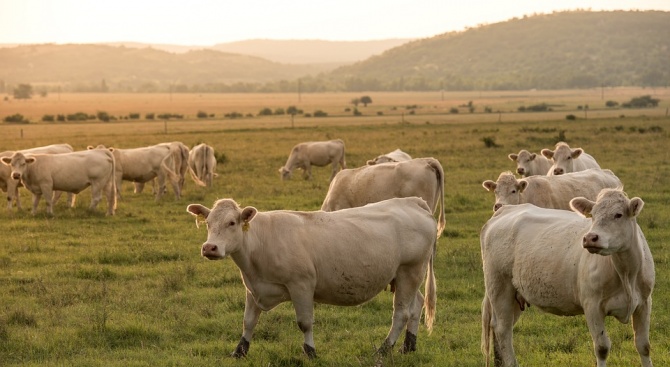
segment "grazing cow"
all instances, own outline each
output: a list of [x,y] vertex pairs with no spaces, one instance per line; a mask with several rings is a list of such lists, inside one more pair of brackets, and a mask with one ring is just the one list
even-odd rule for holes
[[104,150],[88,150],[70,153],[54,154],[25,155],[20,152],[16,152],[10,157],[2,157],[2,163],[12,166],[12,178],[19,180],[33,195],[32,213],[36,214],[38,204],[41,196],[44,195],[47,207],[47,214],[53,215],[53,194],[54,190],[62,191],[77,194],[91,185],[91,210],[96,208],[104,192],[107,198],[107,214],[114,215],[116,204],[114,175],[115,169],[115,160],[111,152]]
[[336,140],[300,143],[294,146],[285,165],[279,169],[282,180],[290,179],[294,169],[301,168],[304,170],[304,179],[312,179],[311,166],[322,167],[332,163],[332,173],[329,181],[332,180],[338,171],[338,163],[341,169],[346,169],[345,154],[345,146],[343,140],[337,139]]
[[559,175],[567,173],[580,171],[592,168],[596,168],[600,169],[600,166],[592,156],[586,153],[580,148],[572,149],[564,142],[557,143],[554,151],[547,149],[542,149],[541,154],[552,161],[553,163],[548,172],[547,175]]
[[489,180],[484,181],[482,185],[486,190],[494,192],[496,201],[493,208],[494,212],[504,205],[514,205],[528,203],[545,208],[571,210],[569,203],[572,198],[581,196],[591,199],[595,199],[600,191],[605,188],[612,188],[623,187],[621,181],[610,170],[590,169],[582,171],[556,176],[531,176],[519,180],[510,172],[502,172],[496,182]]
[[[180,197],[185,181],[186,173],[189,168],[188,164],[189,154],[189,150],[187,146],[181,142],[177,141],[173,141],[175,142],[161,143],[155,146],[165,146],[169,147],[172,156],[169,165],[170,169],[178,175],[178,183],[179,191],[175,190],[175,196]],[[134,182],[135,192],[140,193],[143,191],[145,182]],[[153,189],[153,193],[156,194],[156,179],[151,180]],[[199,186],[206,186],[203,182],[194,180]],[[190,177],[193,177],[192,172]]]
[[203,143],[193,147],[190,152],[188,161],[189,169],[193,177],[194,181],[197,180],[196,183],[200,182],[204,182],[207,187],[211,187],[212,185],[213,178],[217,176],[216,171],[217,160],[216,159],[213,147]]
[[407,161],[413,158],[408,154],[399,149],[397,149],[389,153],[381,155],[372,160],[367,160],[367,165],[372,165],[391,162],[396,162]]
[[494,350],[494,362],[496,366],[517,366],[513,345],[513,327],[525,306],[532,305],[543,311],[563,316],[584,314],[593,342],[598,367],[605,367],[611,344],[605,329],[605,316],[613,316],[622,323],[628,323],[632,319],[634,342],[644,367],[651,367],[649,333],[652,296],[655,279],[654,262],[648,245],[636,219],[645,203],[639,198],[628,199],[623,191],[615,189],[604,189],[595,202],[582,198],[575,198],[570,202],[574,212],[540,208],[529,204],[504,207],[495,213],[483,227],[480,236],[485,286],[485,294],[482,304],[482,349],[488,365],[491,342]]
[[158,182],[158,188],[155,192],[157,202],[166,191],[166,178],[171,184],[178,200],[180,198],[179,181],[179,175],[172,170],[173,164],[173,152],[169,145],[156,145],[147,147],[126,149],[107,148],[103,145],[100,145],[95,148],[89,145],[88,149],[93,149],[110,150],[113,154],[116,162],[115,177],[117,194],[119,199],[121,199],[121,186],[122,180],[143,183],[150,181],[157,177]]
[[360,206],[396,197],[408,197],[415,196],[423,198],[427,203],[433,213],[438,209],[438,236],[440,236],[445,226],[444,207],[444,174],[442,166],[436,158],[418,158],[408,161],[366,166],[353,169],[346,169],[339,172],[332,181],[321,209],[325,211],[333,211]]
[[[20,201],[20,197],[18,193],[18,189],[21,184],[19,180],[15,180],[11,178],[11,167],[0,163],[0,189],[7,192],[7,198],[8,210],[11,210],[14,200],[16,203],[17,209],[22,209]],[[21,150],[19,151],[25,154],[56,154],[74,152],[73,148],[68,144],[54,144],[51,145]],[[0,157],[11,157],[14,153],[14,151],[7,151],[0,153]],[[74,195],[68,192],[68,204],[73,206]],[[57,192],[54,201],[58,199],[60,192]]]
[[526,150],[522,150],[517,154],[509,154],[507,158],[517,163],[517,167],[516,172],[525,177],[536,175],[547,175],[552,165],[552,161],[541,155],[535,153],[531,153]]
[[[416,338],[423,306],[426,310],[425,321],[427,328],[431,330],[435,314],[436,288],[433,266],[436,244],[435,222],[425,201],[419,198],[408,198],[396,198],[362,207],[333,212],[259,211],[253,207],[240,208],[232,199],[217,200],[212,210],[199,204],[190,204],[186,210],[197,217],[196,223],[205,220],[208,228],[207,241],[202,245],[201,255],[209,259],[222,259],[229,255],[240,269],[244,285],[247,289],[242,337],[232,356],[241,357],[247,354],[254,328],[262,311],[268,311],[284,301],[291,301],[295,309],[298,327],[304,334],[303,350],[310,358],[316,356],[313,335],[313,313],[314,303],[348,306],[358,305],[370,300],[389,285],[394,292],[392,326],[380,351],[386,352],[393,347],[403,329],[407,331],[401,352],[416,351]],[[419,289],[425,273],[425,300]]]

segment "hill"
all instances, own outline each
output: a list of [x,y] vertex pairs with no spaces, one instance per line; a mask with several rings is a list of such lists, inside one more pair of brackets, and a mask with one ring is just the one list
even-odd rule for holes
[[573,11],[526,17],[474,28],[461,32],[453,32],[411,42],[364,61],[337,69],[330,76],[331,81],[339,81],[350,90],[422,90],[433,89],[462,90],[579,88],[583,87],[636,85],[641,86],[667,85],[670,80],[670,12],[650,11],[623,11],[605,12]]

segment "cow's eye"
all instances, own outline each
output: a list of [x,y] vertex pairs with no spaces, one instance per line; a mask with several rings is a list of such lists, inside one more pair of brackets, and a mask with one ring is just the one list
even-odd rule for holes
[[618,219],[622,217],[623,215],[620,213],[616,213],[614,217]]
[[231,221],[227,224],[230,226],[234,226],[236,224],[235,221]]
[[572,157],[567,157],[568,160],[572,159],[570,158]]
[[515,194],[516,192],[516,190],[512,190],[512,194]]

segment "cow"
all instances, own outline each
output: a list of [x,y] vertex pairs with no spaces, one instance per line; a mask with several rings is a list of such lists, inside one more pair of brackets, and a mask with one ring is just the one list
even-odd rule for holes
[[344,142],[340,139],[335,140],[311,142],[306,142],[298,144],[293,147],[285,165],[279,169],[282,180],[290,179],[294,169],[299,168],[304,170],[303,178],[308,179],[312,179],[311,166],[322,167],[332,163],[332,173],[329,180],[330,182],[338,171],[338,164],[342,169],[346,169],[345,154],[345,147]]
[[[196,222],[205,221],[208,229],[207,239],[201,247],[201,255],[211,260],[218,260],[230,256],[239,268],[246,291],[246,296],[242,338],[231,356],[238,357],[247,356],[253,331],[262,311],[269,311],[284,301],[291,301],[295,309],[298,327],[304,334],[303,350],[310,359],[316,356],[313,334],[313,310],[315,302],[343,306],[354,306],[367,302],[389,285],[394,292],[392,326],[380,350],[384,354],[393,347],[403,329],[407,332],[400,352],[416,351],[416,339],[422,310],[425,306],[425,325],[432,330],[436,307],[436,286],[433,265],[436,248],[436,225],[429,208],[423,199],[413,198],[396,198],[360,207],[331,212],[270,211],[262,212],[249,206],[243,209],[232,199],[217,200],[212,210],[200,204],[188,204],[187,211],[196,217]],[[425,299],[419,290],[425,273]]]
[[[11,178],[11,167],[0,163],[0,189],[7,192],[7,198],[8,210],[11,210],[14,202],[16,202],[17,209],[22,209],[18,189],[21,184],[19,180],[15,180]],[[56,154],[73,152],[74,151],[71,145],[67,144],[54,144],[51,145],[20,150],[23,154]],[[14,153],[14,151],[7,151],[0,153],[0,157],[11,157]],[[68,192],[68,205],[74,205],[74,195]],[[56,191],[54,201],[56,201],[61,193]]]
[[[188,162],[189,156],[189,149],[184,143],[175,140],[174,142],[160,143],[155,146],[169,146],[172,157],[169,165],[171,170],[178,175],[178,192],[175,188],[175,195],[180,198],[185,181],[186,173],[189,168]],[[140,193],[143,191],[145,182],[134,182],[135,193]],[[153,189],[153,193],[156,194],[156,179],[151,180]],[[194,178],[194,181],[201,186],[206,186],[203,182],[199,181]],[[193,179],[193,174],[191,171],[191,176]],[[164,189],[163,195],[166,191]]]
[[559,175],[567,173],[580,171],[592,168],[596,168],[600,169],[600,166],[592,156],[584,152],[582,148],[571,149],[566,142],[560,142],[556,144],[554,151],[547,149],[542,149],[541,154],[552,161],[552,165],[546,175]]
[[20,152],[16,152],[10,157],[3,157],[1,162],[12,167],[12,178],[20,181],[33,195],[32,213],[36,214],[39,201],[43,194],[46,202],[46,210],[48,215],[53,215],[53,194],[54,190],[62,191],[77,194],[88,187],[91,186],[91,203],[89,209],[94,210],[97,206],[104,192],[107,199],[107,215],[114,215],[116,207],[115,184],[114,178],[115,166],[115,160],[111,152],[104,150],[87,150],[70,153],[26,155]]
[[438,210],[438,236],[440,236],[445,226],[444,207],[444,171],[439,161],[434,158],[419,158],[408,161],[365,166],[353,169],[346,169],[338,172],[330,184],[329,189],[320,210],[327,211],[333,211],[360,206],[396,197],[406,197],[417,196],[423,198],[429,206],[432,213]]
[[396,162],[407,161],[413,158],[408,154],[399,149],[392,151],[392,152],[380,155],[374,159],[367,161],[367,165],[372,165],[385,163],[392,162]]
[[215,155],[213,147],[203,143],[201,143],[193,147],[190,151],[188,161],[189,171],[192,175],[194,181],[197,180],[196,183],[200,182],[204,182],[207,187],[212,187],[213,178],[218,176],[216,170],[217,161]]
[[158,182],[158,189],[154,191],[158,202],[166,191],[166,179],[172,185],[176,198],[180,199],[179,180],[179,175],[173,171],[173,150],[167,145],[157,145],[146,147],[126,149],[108,148],[103,145],[99,145],[96,147],[88,146],[89,151],[90,149],[108,150],[112,152],[116,161],[115,176],[117,195],[120,200],[122,198],[121,191],[121,185],[123,180],[142,183],[150,181],[157,177]]
[[580,196],[595,199],[601,189],[623,187],[622,181],[610,170],[590,169],[582,171],[556,176],[531,176],[519,180],[510,172],[504,172],[500,174],[496,182],[489,180],[484,181],[482,185],[486,190],[494,192],[496,201],[492,210],[496,211],[504,205],[514,205],[526,203],[530,203],[543,208],[570,210],[569,203],[572,198]]
[[517,167],[516,172],[524,177],[527,177],[535,175],[547,175],[553,163],[544,156],[540,154],[532,153],[526,150],[522,150],[517,154],[512,153],[508,155],[509,159],[517,163]]
[[532,305],[543,311],[560,316],[584,315],[593,343],[597,366],[605,367],[611,344],[605,329],[605,316],[613,316],[623,324],[632,320],[635,346],[640,356],[643,367],[651,367],[649,333],[652,295],[655,279],[654,262],[648,245],[636,220],[644,204],[640,198],[629,199],[621,189],[604,189],[594,201],[580,197],[571,200],[572,211],[539,208],[530,204],[503,207],[483,226],[480,236],[485,286],[485,293],[482,304],[482,349],[488,366],[491,343],[494,350],[494,362],[496,366],[517,366],[513,345],[513,327],[525,305]]

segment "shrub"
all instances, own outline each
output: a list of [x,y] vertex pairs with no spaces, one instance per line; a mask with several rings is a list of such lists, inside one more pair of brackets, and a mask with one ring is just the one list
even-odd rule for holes
[[578,118],[573,114],[569,114],[565,116],[566,120],[575,120]]
[[651,98],[650,94],[645,96],[637,97],[632,98],[629,102],[624,102],[621,106],[625,108],[639,108],[656,107],[660,101],[660,99]]
[[487,148],[492,148],[499,147],[498,143],[497,145],[494,137],[484,137],[480,140],[482,140]]
[[354,108],[353,113],[354,116],[360,116],[363,114],[356,108]]
[[148,113],[145,115],[145,119],[150,120],[154,120],[155,118],[155,114],[153,113]]
[[130,119],[138,119],[140,118],[140,114],[138,113],[130,113],[129,116]]
[[98,111],[97,114],[97,118],[101,121],[105,122],[109,122],[110,120],[110,116],[107,112],[103,111]]
[[285,115],[286,113],[284,109],[282,108],[276,108],[274,112],[275,115]]
[[273,113],[273,111],[269,108],[266,107],[266,108],[261,109],[258,114],[259,116],[263,116],[272,115]]
[[451,109],[450,107],[449,113],[453,114],[457,114],[459,113],[459,109],[456,107],[452,107]]
[[55,121],[55,117],[54,115],[50,115],[46,114],[48,115],[44,115],[43,114],[42,121],[47,122],[51,122]]
[[317,110],[313,113],[314,117],[325,117],[329,115],[325,112],[321,110]]
[[28,123],[28,120],[25,120],[24,116],[20,114],[17,113],[17,114],[6,116],[3,121],[7,123]]
[[224,115],[225,118],[235,119],[236,118],[240,118],[244,116],[240,113],[236,112],[232,112]]
[[64,122],[66,120],[66,116],[62,114],[58,114],[56,118],[58,120],[56,121]]
[[610,100],[609,100],[605,103],[606,107],[616,107],[620,104],[618,102]]
[[198,111],[196,115],[198,119],[199,118],[207,118],[208,116],[208,114],[206,112],[202,111]]
[[380,116],[384,115],[383,114],[383,112],[381,111],[377,111],[377,115]]

